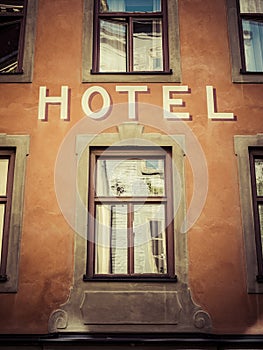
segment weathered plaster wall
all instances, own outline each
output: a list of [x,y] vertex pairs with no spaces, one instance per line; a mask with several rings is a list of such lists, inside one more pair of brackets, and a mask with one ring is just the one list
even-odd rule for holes
[[[200,217],[188,234],[189,262],[189,281],[195,301],[208,311],[212,319],[214,332],[262,333],[263,295],[247,295],[246,288],[245,267],[238,185],[237,162],[234,152],[233,136],[237,134],[256,134],[262,132],[263,85],[240,85],[232,83],[228,42],[225,4],[224,0],[179,0],[182,77],[182,84],[190,87],[190,93],[183,95],[185,107],[177,107],[176,111],[190,112],[192,120],[185,122],[197,137],[205,152],[209,176],[209,189],[205,206]],[[59,147],[69,131],[84,116],[81,106],[81,96],[90,84],[81,84],[82,1],[58,0],[39,0],[33,84],[0,84],[0,132],[10,134],[29,134],[31,138],[26,177],[24,224],[22,239],[18,294],[0,294],[0,333],[46,333],[49,314],[67,299],[73,276],[73,231],[61,214],[54,188],[54,168]],[[48,106],[48,121],[37,120],[39,86],[47,86],[50,95],[59,96],[61,85],[68,85],[70,89],[70,121],[59,120],[60,106]],[[213,85],[216,89],[217,111],[235,113],[236,121],[213,121],[207,119],[206,85]],[[159,120],[153,120],[149,114],[137,117],[139,122],[167,133],[177,134],[177,122],[164,120],[161,114]],[[151,92],[138,95],[138,102],[162,106],[162,84],[147,84],[147,77],[145,83]],[[97,133],[129,119],[125,112],[120,120],[113,116],[99,121],[89,120],[89,133]],[[115,92],[115,83],[101,84],[109,93],[113,103],[127,103],[127,94]],[[187,195],[189,202],[192,194],[192,175],[189,165],[187,171]],[[95,98],[92,108],[100,108],[100,98]]]

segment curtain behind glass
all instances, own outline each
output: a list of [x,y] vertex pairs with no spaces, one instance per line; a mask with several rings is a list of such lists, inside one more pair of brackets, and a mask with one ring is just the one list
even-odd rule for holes
[[242,20],[245,56],[246,66],[246,71],[255,72],[263,72],[263,23],[255,20]]

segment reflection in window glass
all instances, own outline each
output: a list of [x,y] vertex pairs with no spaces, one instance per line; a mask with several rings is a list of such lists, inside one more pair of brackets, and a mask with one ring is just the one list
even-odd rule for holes
[[1,262],[2,247],[3,235],[4,222],[5,208],[5,204],[0,204],[0,264]]
[[242,22],[243,31],[244,49],[245,57],[246,71],[253,72],[259,72],[263,71],[263,25],[262,21],[258,20],[247,20],[243,19]]
[[8,169],[9,160],[7,159],[0,159],[0,196],[5,196],[6,194],[7,183]]
[[101,0],[100,9],[101,12],[157,12],[161,11],[161,0],[147,0],[141,1],[143,0]]
[[127,274],[127,250],[128,245],[127,226],[127,205],[96,205],[96,225],[95,238],[96,242],[95,271],[96,274]]
[[127,196],[125,197],[134,196],[161,196],[165,194],[164,171],[164,160],[162,159],[143,160],[139,159],[113,159],[109,160],[98,159],[97,164],[97,172],[96,191],[98,196]]
[[165,225],[165,214],[164,205],[160,204],[147,204],[143,205],[134,205],[134,220],[133,224],[134,242],[134,273],[167,273],[166,264],[166,248]]
[[127,28],[126,24],[120,23],[108,20],[100,20],[100,56],[99,60],[100,64],[100,72],[112,72],[117,71],[122,72],[126,72],[127,68],[126,56],[126,48]]
[[163,61],[162,38],[162,27],[161,20],[135,20],[133,23],[133,43],[134,71],[163,71]]
[[261,159],[255,159],[255,173],[256,179],[257,195],[259,196],[263,196],[263,160]]
[[240,12],[243,13],[263,13],[263,1],[261,0],[240,0]]

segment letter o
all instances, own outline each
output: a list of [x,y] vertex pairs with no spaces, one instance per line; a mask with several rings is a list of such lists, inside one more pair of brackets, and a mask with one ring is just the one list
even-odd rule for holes
[[[92,86],[86,90],[82,97],[81,103],[83,112],[85,113],[85,115],[94,119],[99,119],[105,116],[108,112],[110,108],[110,97],[107,91],[103,88],[99,86]],[[91,97],[94,93],[99,93],[101,96],[103,100],[103,106],[99,111],[95,112],[92,111],[89,106],[89,102]]]

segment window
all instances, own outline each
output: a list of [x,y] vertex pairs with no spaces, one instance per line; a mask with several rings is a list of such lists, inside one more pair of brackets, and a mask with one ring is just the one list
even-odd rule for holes
[[179,26],[178,19],[177,1],[165,0],[146,0],[142,1],[134,0],[100,0],[90,1],[84,0],[83,72],[83,81],[91,82],[110,81],[114,82],[123,81],[123,74],[125,74],[125,81],[130,82],[134,82],[143,81],[143,75],[147,74],[147,81],[180,82]]
[[227,0],[228,20],[229,35],[232,58],[232,74],[234,82],[263,82],[263,46],[262,42],[263,36],[263,5],[262,1],[254,0]]
[[263,184],[263,136],[259,133],[258,135],[240,136],[235,136],[235,151],[238,157],[239,184],[240,188],[240,197],[244,242],[246,258],[247,288],[249,293],[263,293],[263,269],[262,250],[263,204],[262,188]]
[[157,0],[140,1],[136,0],[123,0],[121,1],[111,0],[96,1],[95,14],[94,49],[93,72],[145,72],[154,71],[159,72],[168,71],[167,52],[167,35],[165,23],[167,23],[166,14],[165,1]]
[[36,0],[6,0],[0,3],[0,82],[24,82],[31,81],[32,77],[32,71],[34,47],[35,26],[36,12]]
[[6,273],[6,265],[8,249],[8,241],[10,220],[10,216],[12,200],[13,178],[14,173],[15,149],[0,149],[0,255],[0,280],[6,281],[7,278]]
[[263,262],[262,253],[263,245],[262,247],[263,227],[263,147],[259,148],[251,148],[249,153],[250,157],[250,161],[251,181],[252,189],[253,207],[254,219],[255,235],[257,255],[258,267],[258,273],[257,278],[259,282],[263,282]]
[[[211,330],[211,321],[209,315],[193,302],[188,284],[187,235],[181,231],[185,225],[186,210],[184,165],[185,135],[167,135],[156,132],[144,132],[145,126],[137,123],[123,123],[110,130],[96,134],[82,134],[76,134],[76,143],[71,135],[72,148],[62,146],[55,171],[59,186],[56,192],[63,209],[68,210],[75,230],[74,269],[73,283],[68,301],[52,312],[49,321],[49,332],[86,332],[101,333],[128,332],[132,330],[137,333],[183,331],[191,332]],[[72,159],[69,154],[76,155],[76,174],[69,183],[66,169],[72,169]],[[76,187],[76,192],[71,195],[65,197],[65,183],[69,188]],[[76,214],[72,217],[72,202],[76,203]],[[111,312],[116,309],[122,312]]]
[[25,135],[10,135],[0,134],[0,292],[16,292],[18,280],[18,264],[23,213],[23,202],[24,186],[26,162],[26,157],[28,153],[29,141],[29,136]]
[[91,178],[89,188],[89,215],[89,230],[88,246],[89,256],[87,274],[87,278],[92,277],[170,277],[174,278],[173,247],[172,209],[171,160],[171,153],[169,149],[135,147],[135,148],[112,147],[107,149],[92,149],[90,159]]

